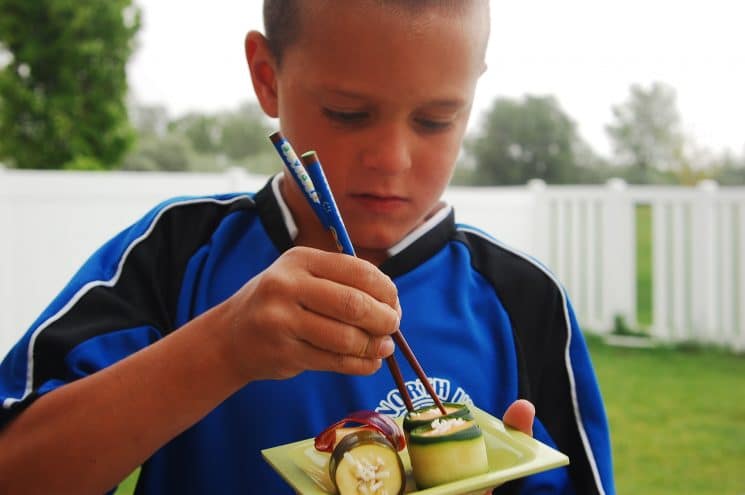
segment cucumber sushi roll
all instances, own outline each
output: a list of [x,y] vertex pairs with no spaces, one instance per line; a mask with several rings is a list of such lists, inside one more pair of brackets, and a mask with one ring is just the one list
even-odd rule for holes
[[394,445],[379,432],[371,430],[362,430],[346,435],[333,450],[329,466],[329,473],[332,481],[340,495],[403,495],[406,483],[406,474],[401,460]]
[[437,405],[433,404],[406,413],[403,420],[402,428],[407,438],[411,430],[417,427],[430,424],[434,419],[439,418],[443,419],[450,418],[454,418],[473,419],[471,413],[466,404],[445,402],[443,405],[447,413],[443,416]]
[[419,489],[423,489],[488,472],[488,463],[485,443],[482,432],[474,419],[457,418],[436,418],[427,425],[417,427],[411,430],[408,447],[414,478]]

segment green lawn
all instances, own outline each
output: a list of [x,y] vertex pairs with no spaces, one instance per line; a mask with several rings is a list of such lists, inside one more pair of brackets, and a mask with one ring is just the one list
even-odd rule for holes
[[637,281],[636,285],[637,299],[637,322],[642,329],[647,328],[652,324],[652,291],[653,287],[652,252],[652,209],[650,204],[638,204],[636,208],[636,259]]
[[129,495],[134,493],[137,477],[139,473],[139,468],[129,476],[125,481],[120,484],[118,489],[115,493],[115,495]]
[[617,490],[619,494],[656,494],[745,495],[745,358],[708,350],[636,349],[610,347],[590,338],[590,350],[604,397],[610,422]]

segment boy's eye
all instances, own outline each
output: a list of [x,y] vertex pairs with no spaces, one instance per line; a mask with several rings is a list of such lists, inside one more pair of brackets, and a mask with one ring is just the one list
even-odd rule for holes
[[427,131],[435,131],[444,130],[450,127],[452,123],[451,121],[429,119],[427,118],[414,118],[415,123],[423,129]]
[[326,117],[337,122],[347,124],[354,124],[362,122],[369,117],[369,113],[365,111],[345,111],[335,110],[327,108],[323,108],[323,112]]

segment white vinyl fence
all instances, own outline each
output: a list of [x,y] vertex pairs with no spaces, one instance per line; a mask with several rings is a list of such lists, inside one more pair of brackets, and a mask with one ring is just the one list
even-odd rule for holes
[[610,328],[614,315],[622,315],[632,327],[636,325],[636,207],[645,205],[651,209],[652,261],[652,324],[649,332],[660,341],[676,342],[687,341],[720,345],[739,351],[745,349],[745,188],[719,188],[715,183],[705,182],[694,188],[635,186],[627,186],[622,182],[612,181],[604,187],[593,188],[570,186],[548,188],[536,198],[536,222],[534,252],[556,272],[567,288],[583,325],[604,331]]
[[[712,183],[695,188],[657,187],[632,187],[615,180],[604,186],[547,186],[536,180],[526,186],[478,188],[450,187],[444,197],[455,206],[458,220],[486,230],[503,242],[539,259],[557,275],[568,291],[582,327],[598,332],[610,332],[615,316],[622,316],[633,328],[636,318],[636,274],[635,207],[640,204],[651,205],[653,241],[653,323],[650,333],[661,341],[693,341],[719,344],[740,351],[745,350],[745,212],[745,188],[718,188]],[[236,170],[221,174],[93,172],[49,172],[0,169],[0,359],[95,248],[162,200],[173,196],[238,191],[256,191],[267,179]]]

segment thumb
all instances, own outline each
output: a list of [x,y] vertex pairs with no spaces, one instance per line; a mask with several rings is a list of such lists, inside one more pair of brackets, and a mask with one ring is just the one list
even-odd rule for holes
[[519,399],[511,404],[508,408],[503,417],[503,423],[531,436],[533,434],[532,430],[535,414],[535,407],[531,402],[524,399]]

